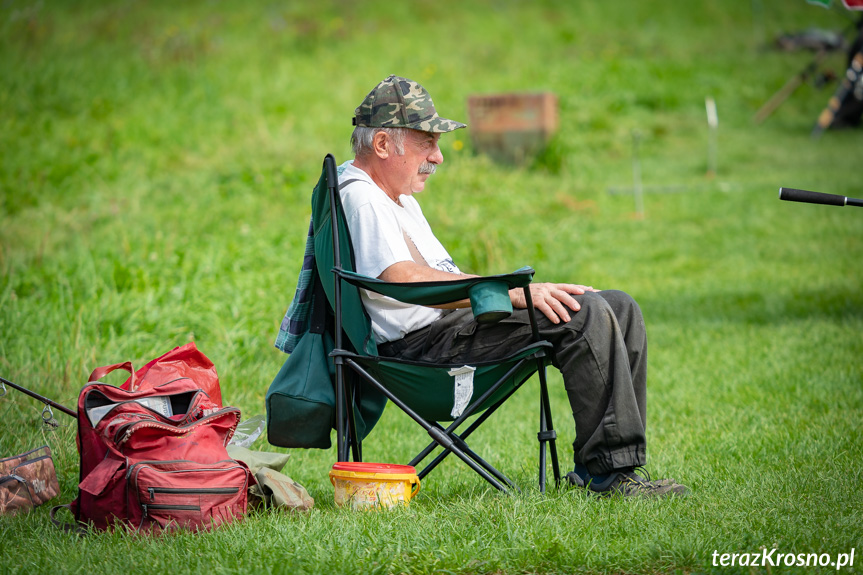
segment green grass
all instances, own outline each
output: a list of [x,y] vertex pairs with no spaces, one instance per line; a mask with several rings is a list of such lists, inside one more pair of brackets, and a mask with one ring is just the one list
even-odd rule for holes
[[[760,127],[751,123],[754,112],[812,57],[807,53],[778,53],[765,46],[776,34],[816,26],[839,30],[848,24],[845,12],[778,0],[726,2],[425,2],[302,3],[5,2],[0,11],[0,375],[71,407],[93,367],[129,360],[137,365],[191,340],[217,364],[225,399],[249,416],[262,413],[265,391],[285,357],[271,346],[299,273],[311,190],[325,153],[348,159],[351,111],[374,84],[392,72],[418,80],[430,90],[442,115],[467,120],[467,95],[503,91],[554,91],[560,99],[560,133],[539,163],[528,169],[501,167],[474,152],[469,129],[443,137],[444,164],[419,201],[440,238],[465,271],[493,274],[532,264],[540,278],[628,290],[642,305],[650,337],[649,471],[690,485],[692,497],[671,501],[596,501],[573,489],[536,493],[536,386],[531,383],[475,436],[475,447],[524,486],[522,495],[501,497],[457,461],[447,461],[429,477],[408,510],[361,514],[335,508],[327,475],[335,452],[294,450],[285,472],[308,488],[317,504],[309,514],[260,512],[215,533],[147,538],[115,533],[76,538],[55,529],[45,508],[22,518],[0,518],[0,572],[559,573],[751,571],[713,566],[712,553],[758,553],[762,546],[784,553],[863,553],[861,462],[863,455],[863,215],[859,210],[777,202],[777,188],[787,186],[860,197],[860,131],[829,132],[816,142],[808,134],[833,89],[803,85]],[[73,420],[57,412],[58,430],[43,428],[39,403],[11,389],[0,401],[0,456],[12,455],[48,442],[54,452],[65,503],[77,494],[78,463]],[[426,441],[412,423],[390,406],[364,448],[367,461],[406,462]],[[552,370],[552,403],[561,460],[568,465],[574,429],[559,375]],[[646,217],[637,219],[632,195],[608,193],[632,185],[632,131],[640,133]],[[719,109],[718,174],[707,178],[706,96],[715,98]],[[824,67],[841,68],[844,57],[833,54]]]

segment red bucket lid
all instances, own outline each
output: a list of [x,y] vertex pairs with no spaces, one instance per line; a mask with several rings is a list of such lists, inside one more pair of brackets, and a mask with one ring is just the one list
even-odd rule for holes
[[387,464],[381,463],[354,462],[338,462],[333,465],[333,470],[363,473],[415,474],[416,470],[413,466],[407,465]]

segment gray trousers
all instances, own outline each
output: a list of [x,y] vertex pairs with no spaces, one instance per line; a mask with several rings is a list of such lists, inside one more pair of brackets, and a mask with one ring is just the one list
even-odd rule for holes
[[[554,324],[540,312],[536,312],[540,336],[553,344],[552,364],[561,371],[575,422],[574,463],[585,465],[591,474],[602,475],[617,469],[644,465],[646,461],[645,448],[647,343],[644,321],[638,304],[625,292],[606,290],[573,297],[581,304],[581,311],[571,314],[570,322]],[[463,363],[504,357],[530,343],[532,339],[528,310],[514,310],[512,316],[495,324],[477,324],[469,308],[448,313],[424,329],[408,334],[404,339],[379,346],[381,355],[433,362]]]

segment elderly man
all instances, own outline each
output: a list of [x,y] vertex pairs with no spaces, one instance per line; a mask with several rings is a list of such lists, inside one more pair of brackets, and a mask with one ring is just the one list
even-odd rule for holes
[[[646,386],[646,334],[640,309],[631,297],[621,291],[599,290],[578,284],[534,283],[530,287],[542,337],[554,345],[552,363],[561,371],[575,421],[574,471],[566,475],[571,483],[599,493],[631,495],[663,495],[687,491],[672,480],[651,481],[636,474],[634,469],[645,464]],[[425,189],[427,181],[444,159],[438,144],[440,135],[466,126],[438,115],[429,94],[421,85],[404,78],[390,76],[376,86],[355,111],[352,147],[356,158],[338,167],[342,201],[354,246],[357,272],[389,282],[447,281],[463,275],[432,231],[413,195]],[[524,295],[520,289],[510,291],[514,312],[510,319],[496,324],[477,324],[465,300],[441,309],[404,304],[384,296],[363,291],[363,302],[370,317],[379,352],[383,356],[458,363],[504,356],[530,343],[531,333]]]

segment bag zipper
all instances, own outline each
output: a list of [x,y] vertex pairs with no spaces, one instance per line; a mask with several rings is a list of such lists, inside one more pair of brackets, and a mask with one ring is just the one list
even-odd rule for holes
[[[222,494],[238,493],[240,488],[202,488],[196,489],[151,487],[147,489],[151,502],[154,498],[155,492],[174,493]],[[163,471],[158,471],[155,467],[154,470],[158,473],[168,474],[181,473],[190,473],[206,471],[226,472],[236,469],[244,469],[244,467],[235,460],[222,460],[211,465],[215,465],[219,463],[229,462],[236,464],[227,468],[218,468],[212,467],[193,469],[183,469]],[[128,483],[134,470],[135,476],[132,482],[137,492],[138,480],[138,475],[144,466],[148,466],[153,467],[153,464],[168,463],[180,463],[187,462],[190,460],[176,460],[172,461],[151,461],[139,462],[131,466],[126,473],[126,480]]]
[[203,495],[212,494],[233,494],[239,492],[239,488],[199,488],[193,489],[161,487],[149,487],[147,490],[150,497],[150,501],[155,501],[155,493],[166,494],[199,494]]
[[23,466],[40,461],[48,459],[52,459],[50,455],[46,455],[33,459],[25,460],[20,463],[11,469],[10,471],[14,474],[15,471]]
[[114,436],[114,443],[119,447],[129,440],[134,430],[132,427],[137,427],[142,428],[146,427],[159,428],[171,431],[178,435],[182,429],[182,433],[186,433],[195,427],[206,423],[210,420],[232,413],[236,416],[236,421],[231,427],[227,435],[226,445],[233,435],[239,423],[239,417],[240,409],[232,407],[227,407],[207,416],[185,425],[170,425],[159,422],[155,420],[134,421],[123,425],[118,428]]
[[[166,417],[160,413],[145,405],[140,403],[135,399],[124,400],[116,403],[105,415],[103,419],[107,420],[109,415],[115,411],[120,406],[132,403],[136,403],[148,411],[152,412],[155,416],[148,414],[138,414],[144,416],[148,416],[157,421],[161,420],[165,421],[169,421],[176,424],[186,424],[194,414],[198,397],[202,394],[207,395],[201,389],[195,391],[189,403],[190,408],[181,420],[176,421]],[[182,379],[189,379],[187,378],[178,378],[163,385]],[[172,397],[170,396],[160,396],[163,397]]]
[[0,477],[0,483],[6,483],[10,481],[14,481],[22,484],[27,485],[27,481],[22,477],[15,474],[10,474],[1,476]]
[[[0,464],[9,461],[20,458],[24,458],[24,461],[28,461],[27,457],[31,454],[44,449],[49,446],[46,445],[33,449],[25,453],[18,455],[2,459],[0,459]],[[45,457],[50,457],[50,455],[46,455]]]
[[163,464],[184,463],[195,463],[201,465],[216,465],[222,463],[233,463],[237,465],[227,468],[219,468],[211,467],[196,469],[189,469],[169,470],[165,471],[159,470],[158,473],[183,473],[201,471],[228,471],[237,467],[243,467],[237,460],[231,459],[227,459],[207,464],[202,464],[189,460],[155,460],[139,461],[129,466],[126,475],[127,482],[134,471],[136,474],[136,483],[137,481],[137,474],[142,466],[155,466]]
[[[11,474],[0,477],[0,485],[13,481],[22,486],[24,491],[27,495],[31,507],[36,507],[36,504],[33,500],[32,495],[30,491],[30,486],[26,479],[14,474]],[[20,487],[19,490],[20,493]]]

